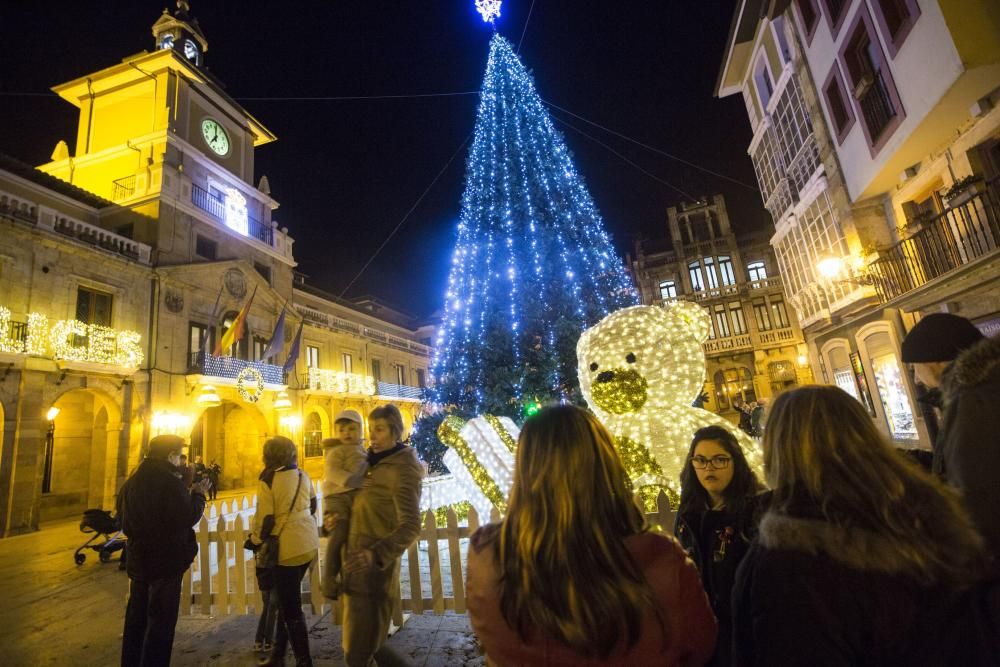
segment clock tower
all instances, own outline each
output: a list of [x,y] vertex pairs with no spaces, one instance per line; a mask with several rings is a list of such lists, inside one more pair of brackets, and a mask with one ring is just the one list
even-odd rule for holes
[[152,246],[157,260],[177,264],[207,259],[242,258],[280,273],[287,266],[290,286],[292,240],[278,228],[271,215],[279,205],[268,193],[255,187],[254,150],[277,138],[226,92],[221,82],[203,66],[208,42],[187,0],[178,0],[174,12],[165,11],[153,24],[154,50],[141,52],[107,68],[54,87],[53,91],[80,110],[75,151],[71,157],[61,148],[39,169],[142,215],[142,222],[130,223],[128,232],[134,239]]
[[154,24],[152,28],[156,49],[174,49],[192,64],[200,67],[203,63],[203,55],[208,49],[208,43],[196,20],[189,16],[190,4],[185,0],[176,0],[177,9],[172,16],[166,8],[162,15]]

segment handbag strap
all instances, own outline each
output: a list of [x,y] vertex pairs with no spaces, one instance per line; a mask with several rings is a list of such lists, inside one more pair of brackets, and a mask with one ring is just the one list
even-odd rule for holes
[[[295,502],[297,498],[298,493],[301,487],[302,475],[301,469],[298,472],[298,480],[295,492],[293,494],[289,507],[288,513],[286,516],[286,523],[294,507]],[[280,533],[276,533],[272,532],[271,535],[277,537]],[[282,524],[282,531],[283,529],[285,524]]]

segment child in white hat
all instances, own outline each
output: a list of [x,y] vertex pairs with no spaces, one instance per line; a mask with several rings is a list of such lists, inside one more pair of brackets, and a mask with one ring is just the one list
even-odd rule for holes
[[337,437],[324,440],[324,477],[321,488],[324,499],[324,524],[326,528],[332,523],[332,529],[325,529],[329,537],[326,548],[322,586],[324,595],[331,599],[337,599],[340,591],[339,577],[342,563],[342,550],[347,538],[353,497],[361,486],[367,469],[366,453],[362,445],[363,418],[356,410],[344,410],[336,416],[334,426]]

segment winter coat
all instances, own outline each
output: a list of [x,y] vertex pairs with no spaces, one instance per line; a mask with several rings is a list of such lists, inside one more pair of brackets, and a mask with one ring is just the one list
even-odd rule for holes
[[[696,570],[675,539],[656,533],[642,533],[626,538],[625,545],[652,590],[668,630],[666,643],[655,614],[649,614],[643,621],[638,643],[626,650],[624,646],[605,661],[585,659],[558,641],[536,635],[523,642],[516,630],[507,624],[500,607],[498,550],[499,524],[491,524],[480,529],[471,537],[468,557],[466,599],[471,624],[484,649],[489,664],[501,665],[566,667],[578,665],[603,665],[627,667],[669,667],[675,665],[702,665],[709,659],[715,646],[716,623]],[[553,577],[565,576],[560,572],[552,572]]]
[[401,555],[418,537],[421,529],[420,500],[424,471],[413,448],[407,446],[383,459],[364,473],[370,485],[359,490],[353,501],[346,550],[370,549],[374,556],[374,566],[368,570],[344,575],[344,590],[348,595],[388,596],[392,594],[392,584],[397,562]]
[[366,453],[363,447],[359,444],[353,446],[345,444],[338,440],[334,440],[335,444],[326,448],[324,452],[324,476],[321,486],[323,497],[346,492],[359,487],[364,475],[367,470]]
[[734,664],[740,666],[908,666],[978,665],[979,643],[968,595],[943,585],[931,586],[910,576],[908,564],[900,556],[900,547],[881,534],[824,520],[816,506],[806,503],[789,513],[767,512],[760,522],[759,533],[740,566],[733,594]]
[[[306,555],[318,550],[319,544],[317,524],[313,515],[316,508],[315,493],[312,482],[306,473],[294,466],[265,472],[258,483],[257,509],[253,519],[252,540],[256,545],[261,543],[261,536],[277,533],[279,542],[278,565],[296,564]],[[274,526],[265,532],[265,521],[270,516],[274,518],[266,523]],[[298,481],[301,474],[301,485]]]
[[123,530],[128,539],[127,571],[130,578],[148,581],[178,576],[187,570],[199,550],[192,527],[202,518],[206,500],[204,495],[198,490],[190,492],[176,474],[176,468],[167,460],[146,458],[124,484],[119,495],[119,504]]
[[678,515],[675,524],[675,534],[682,546],[698,568],[706,593],[719,624],[719,638],[712,664],[721,666],[731,664],[732,627],[731,595],[738,566],[747,552],[757,529],[757,510],[760,496],[749,497],[739,515],[722,510],[689,511]]
[[953,486],[958,489],[974,522],[986,541],[987,548],[993,556],[996,569],[1000,572],[1000,410],[996,409],[1000,401],[1000,336],[979,342],[963,351],[946,370],[942,379],[943,416],[935,446],[934,468]]

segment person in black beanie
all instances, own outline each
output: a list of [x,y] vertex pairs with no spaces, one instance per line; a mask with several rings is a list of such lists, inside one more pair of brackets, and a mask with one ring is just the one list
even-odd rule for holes
[[993,570],[1000,572],[1000,338],[987,338],[967,319],[947,313],[935,313],[926,316],[913,327],[902,342],[902,361],[913,365],[916,379],[927,388],[940,390],[943,412],[934,446],[933,470],[959,491],[993,559]]

